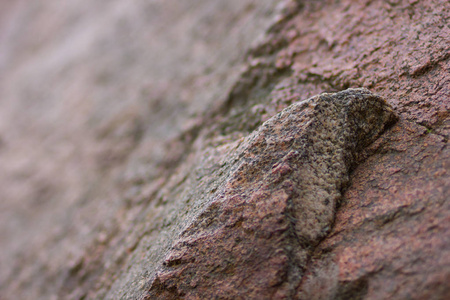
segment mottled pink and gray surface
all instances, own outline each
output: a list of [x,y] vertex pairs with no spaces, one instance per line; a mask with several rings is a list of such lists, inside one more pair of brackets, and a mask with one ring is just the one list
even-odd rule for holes
[[[259,291],[258,299],[278,298],[311,299],[445,299],[450,292],[449,136],[450,132],[450,4],[446,1],[234,1],[26,1],[0,1],[0,299],[140,299],[157,290],[161,299],[177,297],[195,298],[201,287],[214,287],[216,273],[232,271],[247,255],[204,257],[197,264],[189,263],[189,272],[171,273],[164,280],[178,279],[177,289],[161,284],[166,268],[176,268],[181,260],[175,247],[190,223],[193,234],[201,228],[209,194],[217,193],[233,170],[228,163],[231,153],[266,121],[291,104],[320,93],[364,86],[385,99],[400,120],[360,153],[333,216],[335,220],[319,243],[301,244],[309,249],[299,281],[278,272],[286,262],[282,255],[266,262],[263,276],[255,269],[240,270],[221,285],[233,287],[238,281]],[[233,246],[240,233],[223,230],[229,241],[210,238],[204,249]],[[216,207],[219,215],[239,215],[238,202]],[[250,239],[246,248],[257,261],[264,257],[264,250]],[[200,294],[208,299],[221,295],[219,289],[205,288]],[[253,178],[250,171],[241,174],[244,181]],[[281,164],[275,173],[290,172]],[[279,197],[263,196],[265,204]],[[235,295],[239,298],[252,298],[252,294]],[[219,217],[215,226],[226,226]],[[275,204],[274,211],[283,209]]]

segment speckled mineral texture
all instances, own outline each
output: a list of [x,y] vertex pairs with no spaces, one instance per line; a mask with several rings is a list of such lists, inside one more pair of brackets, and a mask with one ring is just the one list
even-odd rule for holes
[[329,232],[334,222],[335,208],[341,196],[341,192],[348,183],[348,172],[357,162],[357,154],[366,146],[370,144],[390,125],[396,121],[394,113],[384,100],[365,89],[350,89],[334,94],[323,94],[292,105],[264,123],[259,129],[241,141],[225,155],[227,159],[216,169],[227,170],[225,179],[211,195],[205,194],[202,211],[177,237],[163,263],[164,267],[159,270],[145,299],[177,299],[184,297],[191,299],[207,299],[214,289],[214,297],[231,299],[292,298],[308,264],[312,250]]
[[[271,1],[267,0],[205,1],[96,1],[0,1],[0,299],[140,299],[149,296],[213,299],[217,297],[251,298],[258,291],[257,299],[447,299],[450,292],[450,152],[447,144],[450,133],[450,3],[444,0],[402,1]],[[335,211],[323,210],[326,202],[318,203],[324,219],[301,218],[301,212],[283,214],[289,205],[283,184],[297,170],[294,163],[260,164],[254,175],[247,153],[256,161],[264,159],[255,148],[243,148],[250,138],[274,122],[273,116],[296,102],[324,92],[335,92],[364,86],[387,101],[400,120],[372,143],[356,151],[349,177],[344,190]],[[287,144],[264,154],[278,163],[277,154],[289,149]],[[215,261],[210,264],[195,251],[208,253]],[[309,224],[303,229],[294,227],[298,219]],[[255,213],[268,218],[256,218],[238,219]],[[272,141],[283,145],[282,134]],[[252,209],[260,202],[267,210]],[[245,231],[248,226],[265,230]],[[236,278],[242,278],[239,287],[234,286]],[[240,166],[246,170],[236,178]],[[290,250],[291,243],[298,243],[299,247]],[[299,126],[298,135],[307,134]],[[322,147],[311,155],[321,155]],[[250,184],[252,177],[260,186]]]

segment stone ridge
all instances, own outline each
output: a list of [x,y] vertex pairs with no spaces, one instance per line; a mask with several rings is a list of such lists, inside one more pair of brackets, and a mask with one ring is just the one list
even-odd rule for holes
[[172,246],[144,299],[201,299],[213,293],[217,298],[238,299],[260,299],[264,297],[275,299],[292,298],[304,273],[314,247],[327,235],[333,225],[337,203],[348,181],[348,174],[358,161],[358,152],[371,143],[390,125],[397,120],[392,108],[380,97],[363,88],[322,94],[292,105],[270,119],[244,140],[232,156],[238,157],[226,181],[212,196],[207,207],[186,227]]

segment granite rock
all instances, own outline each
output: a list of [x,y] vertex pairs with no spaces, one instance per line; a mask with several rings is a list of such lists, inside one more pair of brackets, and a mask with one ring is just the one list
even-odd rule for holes
[[[69,299],[216,298],[229,296],[289,299],[446,299],[450,293],[449,174],[450,96],[450,3],[442,0],[406,1],[249,1],[73,1],[0,1],[0,265],[0,299]],[[327,122],[312,108],[301,105],[322,103],[314,94],[334,99],[359,87],[370,89],[357,92],[390,109],[372,113],[354,124],[354,114],[334,102],[334,126]],[[334,172],[309,172],[300,168],[321,169],[311,159],[325,160],[325,149],[344,149]],[[332,142],[318,128],[332,127],[350,143]],[[335,186],[326,191],[317,189],[317,208],[301,192],[325,186],[333,181]],[[288,135],[278,134],[265,141],[260,136],[270,136],[270,130],[287,130]],[[297,148],[309,149],[302,157],[288,152]],[[308,186],[307,179],[315,177],[321,184]],[[303,116],[309,122],[288,123]],[[390,110],[399,118],[394,125]],[[297,108],[299,113],[284,113]]]
[[221,180],[215,193],[206,195],[201,213],[188,223],[173,243],[158,272],[145,299],[206,299],[214,292],[214,296],[223,299],[281,299],[294,297],[296,288],[306,270],[315,246],[327,235],[333,226],[336,208],[342,192],[348,184],[349,172],[356,165],[359,152],[374,141],[386,128],[397,120],[392,108],[381,98],[374,95],[365,89],[348,89],[341,92],[330,94],[325,93],[291,105],[261,125],[255,132],[244,138],[224,156],[228,158],[217,170],[226,174],[225,180]]

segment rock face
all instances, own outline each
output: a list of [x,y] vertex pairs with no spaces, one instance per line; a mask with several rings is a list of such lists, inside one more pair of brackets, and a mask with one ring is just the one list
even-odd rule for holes
[[356,161],[357,153],[373,142],[386,127],[396,121],[394,113],[384,100],[372,94],[367,89],[349,89],[335,94],[323,94],[292,105],[267,121],[258,129],[224,155],[227,159],[215,169],[227,175],[220,182],[216,192],[205,194],[204,209],[181,233],[172,246],[163,263],[165,267],[157,273],[146,299],[209,298],[213,289],[215,297],[234,299],[240,298],[253,299],[269,298],[274,299],[292,298],[307,266],[313,249],[329,232],[333,224],[336,206],[342,191],[348,183],[348,173]]
[[450,4],[446,1],[235,1],[77,1],[72,4],[51,1],[0,1],[0,271],[0,299],[248,299],[446,299],[450,292],[449,128],[450,88]]

